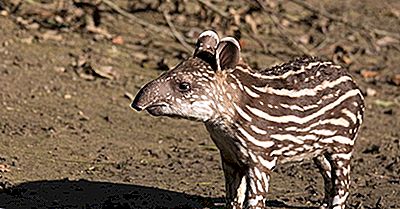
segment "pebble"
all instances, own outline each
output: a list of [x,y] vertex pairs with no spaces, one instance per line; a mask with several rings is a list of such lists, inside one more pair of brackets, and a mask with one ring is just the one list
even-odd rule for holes
[[64,99],[71,99],[73,97],[69,94],[65,94],[64,97]]
[[372,97],[377,95],[377,91],[376,90],[371,88],[367,88],[366,91],[367,96],[372,96]]
[[9,15],[8,11],[4,10],[1,10],[0,13],[1,16],[8,16]]

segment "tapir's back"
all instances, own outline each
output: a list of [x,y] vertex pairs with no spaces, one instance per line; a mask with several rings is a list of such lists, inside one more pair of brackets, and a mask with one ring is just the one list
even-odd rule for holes
[[346,69],[326,61],[322,61],[315,58],[300,58],[291,62],[259,72],[255,72],[244,65],[238,65],[230,76],[230,81],[232,87],[243,92],[241,97],[235,106],[237,115],[235,125],[238,130],[238,137],[246,141],[253,141],[256,143],[247,143],[247,146],[252,146],[257,150],[268,153],[268,150],[274,150],[272,154],[290,156],[305,152],[315,146],[327,148],[334,147],[338,144],[347,144],[351,146],[354,144],[355,135],[362,121],[363,110],[364,106],[362,95]]

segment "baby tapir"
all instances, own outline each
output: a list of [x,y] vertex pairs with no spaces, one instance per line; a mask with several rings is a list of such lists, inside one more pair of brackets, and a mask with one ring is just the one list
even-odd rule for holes
[[266,208],[265,204],[271,172],[278,163],[313,159],[323,177],[325,185],[325,195],[320,208],[344,209],[346,200],[349,194],[350,172],[350,162],[356,137],[362,122],[364,109],[363,96],[346,69],[327,61],[308,57],[296,59],[290,62],[261,71],[255,71],[242,61],[239,42],[231,37],[219,38],[216,32],[208,30],[200,34],[193,55],[178,65],[147,84],[140,90],[131,105],[136,110],[146,110],[154,116],[166,116],[199,121],[203,122],[220,152],[222,160],[222,167],[225,175],[227,208]]

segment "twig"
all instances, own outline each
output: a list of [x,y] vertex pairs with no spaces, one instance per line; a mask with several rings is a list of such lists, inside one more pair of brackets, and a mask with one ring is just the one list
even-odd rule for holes
[[220,15],[225,18],[229,18],[229,14],[228,14],[225,12],[221,10],[220,9],[209,2],[205,0],[198,0],[198,2],[205,6],[209,8]]
[[186,48],[189,53],[193,51],[194,49],[194,48],[187,44],[184,38],[181,33],[178,32],[175,27],[171,21],[171,18],[167,11],[163,11],[163,14],[166,21],[172,33],[173,34],[175,39],[179,42],[180,42],[182,46]]
[[268,49],[268,48],[262,40],[254,34],[244,31],[242,31],[242,34],[250,38],[257,43],[262,47],[262,53],[272,56],[279,59],[280,61],[285,60],[281,58],[283,57],[281,55],[279,58],[278,53],[275,53]]
[[318,14],[336,22],[340,22],[352,28],[357,28],[369,31],[379,35],[387,36],[391,36],[395,38],[400,39],[400,34],[395,33],[380,29],[373,29],[365,25],[357,23],[353,23],[346,20],[341,17],[334,15],[331,14],[321,9],[317,9],[308,4],[301,0],[289,0],[292,2],[314,13]]
[[146,21],[139,18],[134,15],[127,12],[109,0],[102,0],[102,2],[123,16],[124,16],[132,20],[136,23],[157,33],[163,36],[174,38],[180,42],[178,43],[181,43],[185,49],[190,51],[190,53],[193,49],[192,47],[188,45],[182,35],[180,35],[170,20],[170,16],[169,15],[165,16],[165,12],[164,11],[164,16],[169,26],[172,33],[168,33],[165,29],[159,26],[154,25]]
[[268,15],[275,27],[288,44],[291,47],[302,52],[303,54],[308,55],[313,55],[313,53],[302,44],[297,42],[285,32],[283,28],[279,23],[278,17],[271,12],[273,11],[268,10],[265,6],[260,0],[256,0],[256,2],[261,9]]
[[109,7],[117,12],[123,16],[124,16],[132,20],[136,23],[157,33],[165,36],[172,37],[173,39],[173,35],[169,33],[167,33],[164,29],[159,27],[139,18],[134,15],[129,13],[122,9],[118,6],[112,2],[108,0],[100,0]]

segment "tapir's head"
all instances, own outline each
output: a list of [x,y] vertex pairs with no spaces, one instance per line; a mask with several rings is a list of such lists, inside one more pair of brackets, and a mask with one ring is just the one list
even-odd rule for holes
[[215,117],[218,112],[218,104],[223,106],[221,99],[221,84],[219,76],[221,72],[230,69],[234,69],[240,59],[240,47],[238,42],[232,37],[227,37],[220,40],[217,34],[213,31],[208,30],[200,34],[196,46],[193,56],[185,60],[172,69],[166,72],[156,79],[148,83],[140,89],[131,105],[131,107],[139,111],[146,110],[151,114],[155,116],[166,116],[184,118],[195,120],[206,121]]

